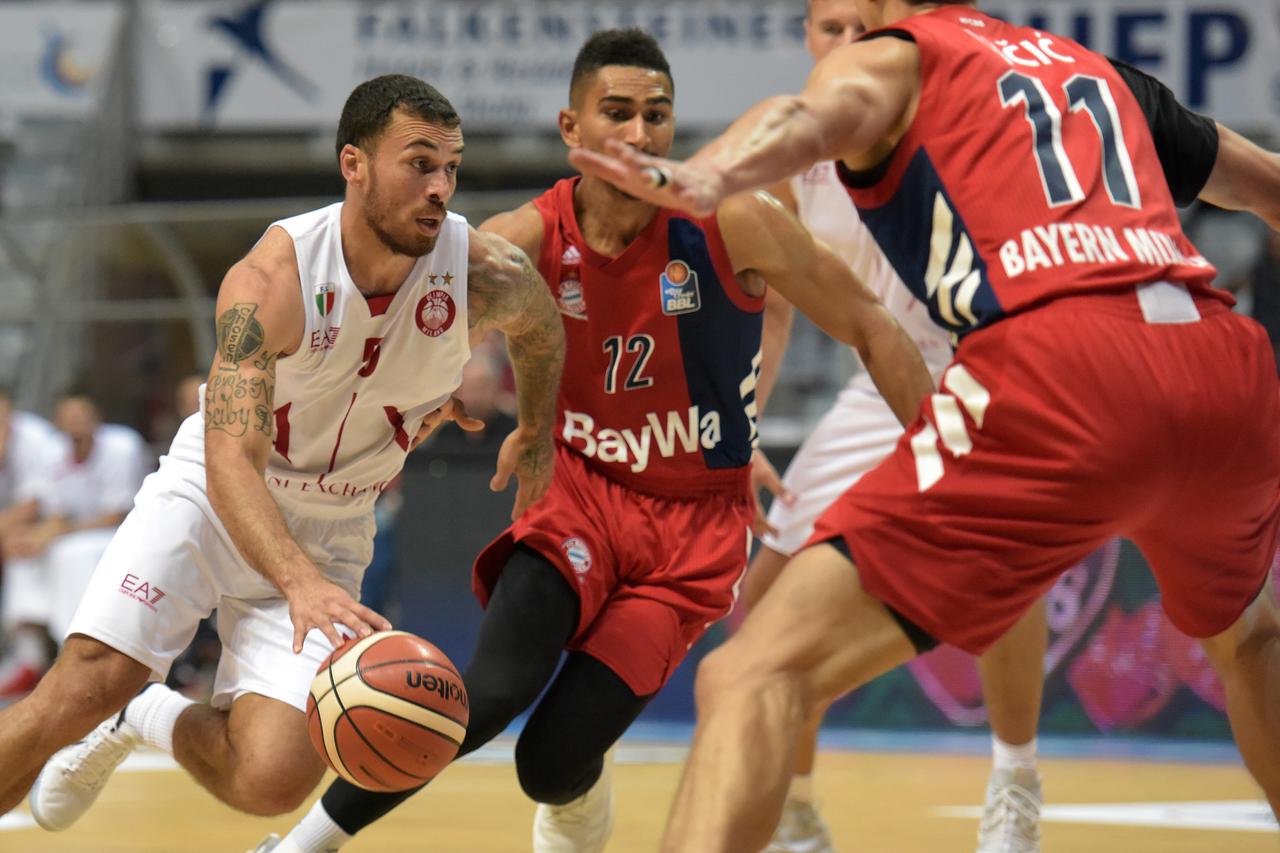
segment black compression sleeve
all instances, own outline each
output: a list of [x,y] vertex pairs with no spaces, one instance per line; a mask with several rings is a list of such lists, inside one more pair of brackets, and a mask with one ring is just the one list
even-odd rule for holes
[[1193,112],[1182,105],[1165,85],[1155,78],[1119,60],[1108,59],[1135,96],[1146,116],[1167,181],[1177,205],[1186,206],[1193,202],[1206,184],[1214,167],[1218,153],[1219,137],[1216,123],[1211,119]]

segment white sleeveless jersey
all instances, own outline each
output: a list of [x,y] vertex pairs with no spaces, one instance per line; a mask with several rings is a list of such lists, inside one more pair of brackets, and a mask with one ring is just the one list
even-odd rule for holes
[[[294,240],[306,321],[301,343],[295,352],[277,360],[273,444],[265,474],[268,487],[280,507],[295,516],[338,519],[369,513],[378,495],[402,469],[412,439],[425,416],[445,402],[460,383],[462,368],[470,356],[467,307],[468,225],[463,217],[449,212],[433,252],[419,260],[400,289],[385,306],[363,297],[350,277],[343,255],[340,226],[341,202],[275,223]],[[203,414],[186,419],[169,453],[178,461],[203,463]],[[203,490],[202,470],[194,482]]]
[[[792,177],[790,184],[796,201],[799,218],[810,232],[829,246],[848,263],[858,277],[873,290],[920,349],[931,372],[936,378],[952,359],[952,349],[948,334],[933,322],[925,305],[914,297],[893,269],[869,230],[862,222],[831,161],[815,163],[808,171]],[[851,379],[851,385],[874,387],[866,371],[861,371]]]
[[462,368],[469,357],[467,302],[468,226],[464,217],[448,213],[434,250],[418,262],[382,314],[359,291],[348,273],[342,249],[340,223],[341,203],[275,223],[294,238],[307,321],[299,350],[277,361],[273,450],[265,476],[278,502],[310,514],[322,507],[327,515],[352,515],[368,510],[380,492],[402,470],[411,440],[426,414],[439,407],[460,384]]

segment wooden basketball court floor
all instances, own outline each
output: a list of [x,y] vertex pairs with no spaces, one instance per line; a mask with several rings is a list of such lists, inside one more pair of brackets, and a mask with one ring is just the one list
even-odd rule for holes
[[[1280,850],[1280,836],[1256,786],[1226,750],[1214,750],[1207,761],[1061,757],[1042,760],[1047,805],[1043,845],[1044,853],[1249,853]],[[839,850],[849,853],[930,853],[972,850],[979,806],[990,760],[979,749],[952,750],[942,747],[900,754],[824,748],[815,783]],[[283,831],[301,814],[279,819],[252,818],[226,809],[197,787],[166,755],[139,752],[119,770],[92,811],[74,828],[60,835],[42,832],[21,809],[0,820],[0,850],[9,853],[113,853],[117,851],[168,853],[243,853],[270,831]],[[344,849],[357,853],[474,853],[527,851],[534,806],[520,793],[510,761],[511,743],[504,740],[455,765],[426,791],[369,829]],[[656,849],[684,752],[683,745],[623,740],[615,773],[616,823],[608,853],[649,853]]]

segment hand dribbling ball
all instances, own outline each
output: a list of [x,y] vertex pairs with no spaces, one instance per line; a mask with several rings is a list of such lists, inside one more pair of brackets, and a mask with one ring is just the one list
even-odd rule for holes
[[313,680],[307,706],[308,731],[314,746],[332,769],[349,782],[364,789],[385,792],[407,790],[428,782],[455,758],[464,738],[469,717],[467,695],[460,674],[445,654],[426,640],[403,631],[386,631],[346,642],[328,657]]

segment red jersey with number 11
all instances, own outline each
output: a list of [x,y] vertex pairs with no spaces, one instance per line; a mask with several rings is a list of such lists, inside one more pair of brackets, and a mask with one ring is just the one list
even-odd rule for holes
[[567,355],[561,387],[557,437],[561,444],[582,456],[589,466],[619,483],[647,493],[677,497],[745,490],[756,433],[755,387],[759,368],[763,299],[746,295],[738,284],[714,216],[699,220],[662,209],[618,258],[602,256],[586,245],[574,213],[574,192],[579,179],[565,179],[534,201],[545,226],[538,265],[559,306],[567,336]]
[[1210,287],[1215,272],[1183,234],[1143,111],[1125,83],[1106,59],[1063,37],[1005,23],[968,7],[951,5],[907,18],[863,38],[899,37],[915,41],[920,53],[921,83],[918,110],[910,129],[884,167],[872,176],[840,170],[861,216],[908,287],[928,306],[934,321],[959,336],[1055,298],[1126,288],[1164,280],[1230,302],[1229,296]]

